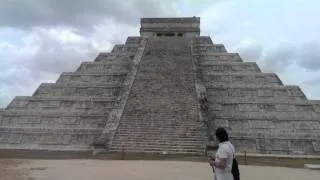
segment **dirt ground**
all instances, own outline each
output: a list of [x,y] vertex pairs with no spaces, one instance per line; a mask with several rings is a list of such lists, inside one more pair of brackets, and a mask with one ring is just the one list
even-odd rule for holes
[[[147,180],[210,180],[214,178],[211,170],[207,163],[198,162],[176,161],[140,161],[94,160],[28,160],[0,159],[0,180],[91,180]],[[240,166],[242,180],[302,180],[314,180],[320,178],[320,171],[314,170],[290,168],[278,167],[254,166]]]

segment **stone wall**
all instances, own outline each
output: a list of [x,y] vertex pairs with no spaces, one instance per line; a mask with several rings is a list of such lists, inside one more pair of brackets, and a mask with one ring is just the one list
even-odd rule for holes
[[285,154],[311,154],[320,155],[320,144],[319,140],[320,134],[320,118],[319,107],[316,101],[309,101],[298,86],[288,86],[284,85],[276,74],[262,73],[256,63],[243,62],[239,55],[234,53],[220,52],[225,48],[216,48],[224,46],[211,45],[207,43],[195,43],[193,49],[193,53],[198,60],[199,69],[201,70],[201,78],[205,85],[206,92],[208,103],[208,116],[212,135],[216,127],[225,127],[230,133],[232,141],[236,146],[238,152],[262,153]]
[[138,50],[140,41],[136,38],[133,40],[127,40],[129,43],[125,45],[116,45],[110,53],[100,53],[94,62],[83,62],[75,72],[68,72],[62,73],[56,83],[42,83],[31,97],[16,97],[1,114],[0,119],[0,149],[35,149],[40,150],[71,151],[87,151],[92,148],[92,144],[101,134],[105,128],[110,122],[110,115],[119,105],[118,97],[127,91],[125,81],[128,75],[132,70],[134,58]]

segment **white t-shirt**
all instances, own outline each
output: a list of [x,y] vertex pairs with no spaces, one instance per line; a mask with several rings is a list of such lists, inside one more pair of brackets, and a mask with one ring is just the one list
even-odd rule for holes
[[235,151],[235,149],[233,145],[228,141],[222,143],[220,143],[216,154],[216,158],[215,161],[219,162],[221,158],[227,159],[227,166],[225,169],[221,169],[216,167],[214,167],[215,175],[215,179],[218,180],[233,180],[233,176],[231,172],[233,159]]

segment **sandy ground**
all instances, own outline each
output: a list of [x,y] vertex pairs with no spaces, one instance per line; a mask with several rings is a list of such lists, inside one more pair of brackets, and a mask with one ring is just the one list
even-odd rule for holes
[[[207,163],[164,161],[126,161],[104,160],[8,160],[0,159],[0,180],[181,180],[210,180],[214,178],[211,170]],[[244,166],[240,166],[242,180],[314,180],[320,178],[320,171],[304,169],[297,169],[278,167]]]

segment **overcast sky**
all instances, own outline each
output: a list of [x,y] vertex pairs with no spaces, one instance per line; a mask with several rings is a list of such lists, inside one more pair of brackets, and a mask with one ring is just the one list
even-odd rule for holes
[[112,46],[117,43],[124,43],[128,36],[137,36],[139,32],[139,21],[141,17],[200,16],[202,35],[210,35],[214,42],[225,44],[229,52],[239,52],[245,61],[256,61],[261,68],[263,72],[275,72],[286,85],[299,85],[309,99],[320,99],[320,21],[319,0],[185,0],[79,0],[75,1],[63,0],[0,0],[0,107],[5,107],[16,95],[23,96],[32,95],[41,82],[55,82],[61,72],[75,71],[82,61],[91,61],[97,56],[99,52],[111,50]]

